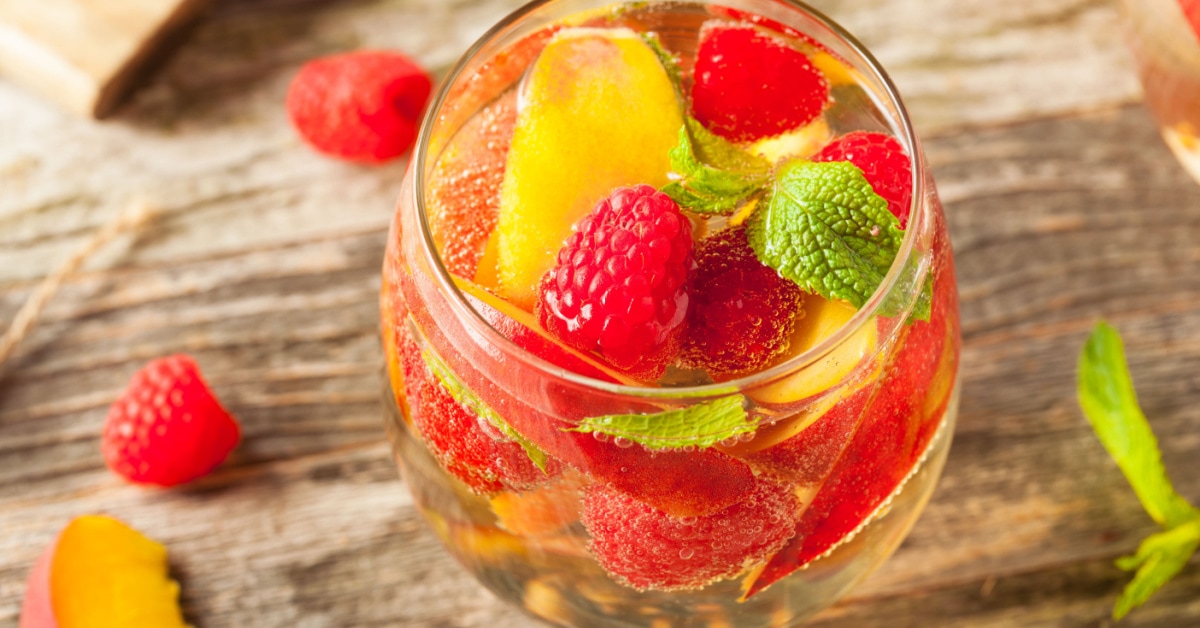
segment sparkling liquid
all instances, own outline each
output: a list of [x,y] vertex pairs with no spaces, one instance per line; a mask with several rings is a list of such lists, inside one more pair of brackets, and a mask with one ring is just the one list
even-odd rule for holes
[[[444,212],[428,215],[431,238],[422,237],[413,201],[412,172],[401,195],[384,266],[382,314],[392,412],[387,419],[388,434],[417,504],[445,545],[486,587],[535,616],[560,625],[695,625],[784,626],[794,624],[831,603],[891,553],[904,537],[929,496],[946,457],[956,410],[959,334],[952,260],[942,210],[928,176],[913,208],[914,248],[892,290],[912,305],[928,277],[932,304],[928,322],[872,315],[822,353],[775,378],[742,379],[738,386],[758,430],[708,446],[661,452],[623,439],[570,432],[582,416],[648,412],[645,399],[563,378],[516,357],[463,309],[428,252],[432,240],[450,273],[478,275],[490,260],[485,246],[450,249],[496,227],[484,218]],[[458,147],[503,142],[504,107],[519,106],[520,65],[537,56],[521,52],[540,36],[535,32],[491,59],[468,67],[477,78],[453,85],[431,137],[427,189],[452,182],[454,195],[496,195],[504,168],[486,162],[450,167]],[[815,123],[755,147],[773,159],[810,155],[831,139],[853,130],[900,134],[879,85],[846,60],[852,50],[830,51],[799,38],[791,43],[814,59],[831,83],[831,105]],[[734,16],[700,5],[651,3],[588,14],[587,26],[620,27],[651,33],[680,60],[685,91],[701,24]],[[683,573],[684,586],[644,585],[614,571],[614,561],[637,565],[639,555]],[[732,547],[754,548],[732,573],[688,579],[689,571]],[[713,379],[703,371],[672,367],[657,385],[677,387],[710,384]],[[523,437],[546,451],[545,471],[532,469],[518,444]],[[599,531],[606,516],[634,527],[652,523],[641,536]],[[704,396],[689,389],[674,399],[657,399],[654,409],[689,406]],[[727,229],[729,218],[694,219],[696,236]],[[755,545],[757,535],[774,537],[768,552]],[[500,429],[487,415],[498,415],[516,434]],[[622,542],[604,545],[598,536],[612,533]],[[793,20],[796,27],[818,27],[806,18]],[[707,500],[730,505],[704,512]]]
[[1122,6],[1128,39],[1136,60],[1145,95],[1146,104],[1156,118],[1165,141],[1188,172],[1200,183],[1200,36],[1192,30],[1181,8],[1179,0],[1126,0]]

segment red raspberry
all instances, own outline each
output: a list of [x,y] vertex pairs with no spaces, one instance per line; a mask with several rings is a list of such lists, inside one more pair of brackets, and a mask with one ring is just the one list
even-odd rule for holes
[[406,153],[415,140],[419,116],[430,94],[432,83],[427,73],[413,61],[398,53],[385,51],[361,51],[326,57],[306,63],[293,80],[286,98],[286,106],[293,124],[302,137],[317,150],[335,157],[363,163],[381,163]]
[[1200,0],[1178,0],[1186,20],[1190,25],[1192,30],[1196,36],[1198,41],[1200,41]]
[[241,433],[238,424],[213,395],[202,377],[194,360],[186,355],[175,355],[152,361],[134,374],[127,388],[109,409],[102,436],[102,451],[109,468],[132,482],[168,486],[189,482],[207,474],[221,463],[238,442]]
[[778,551],[793,533],[800,511],[801,503],[788,486],[758,478],[752,491],[740,501],[716,513],[697,517],[675,518],[599,483],[592,485],[585,493],[582,522],[592,537],[589,548],[604,568],[619,581],[639,590],[674,590],[699,588],[719,579],[732,577]]
[[688,306],[687,279],[693,264],[691,226],[672,199],[647,184],[619,189],[598,203],[557,254],[557,266],[541,279],[536,309],[540,324],[565,343],[581,350],[597,352],[615,367],[640,380],[657,380],[678,351]]
[[745,226],[735,226],[706,238],[697,245],[696,255],[697,267],[691,283],[687,330],[684,336],[681,360],[684,365],[708,370],[714,376],[735,375],[757,370],[765,366],[786,349],[795,326],[796,314],[801,309],[804,293],[797,285],[760,261],[748,243]]
[[524,450],[517,442],[507,439],[500,431],[474,412],[456,401],[425,363],[416,344],[406,336],[401,350],[408,407],[412,413],[412,418],[431,453],[441,466],[476,493],[490,495],[506,489],[525,490],[539,485],[562,472],[561,463],[549,459],[546,474],[537,468]]
[[906,228],[912,197],[912,173],[911,160],[900,143],[889,135],[874,132],[856,131],[834,139],[811,159],[818,162],[848,161],[860,169],[876,193],[887,201],[889,209],[899,220],[901,230]]
[[694,71],[694,81],[691,94],[693,115],[710,131],[736,142],[746,142],[777,135],[809,123],[823,111],[829,100],[829,83],[804,54],[777,36],[763,32],[750,25],[714,21],[702,26]]
[[833,54],[828,48],[809,35],[780,22],[755,13],[734,8],[717,5],[710,5],[708,9],[710,13],[716,16],[751,24],[795,40],[801,41],[808,46],[820,51]]

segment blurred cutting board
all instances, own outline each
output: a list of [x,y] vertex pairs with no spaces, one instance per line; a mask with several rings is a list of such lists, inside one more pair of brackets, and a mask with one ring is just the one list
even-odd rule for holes
[[0,0],[0,73],[41,93],[80,115],[99,118],[109,114],[136,85],[139,79],[154,66],[210,0]]

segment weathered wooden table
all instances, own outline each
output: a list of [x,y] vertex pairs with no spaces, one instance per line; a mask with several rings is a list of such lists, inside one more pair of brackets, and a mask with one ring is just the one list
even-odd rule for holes
[[[0,79],[0,322],[9,320],[39,280],[131,198],[141,195],[167,211],[146,230],[108,245],[53,300],[41,324],[0,372],[0,625],[15,625],[27,573],[40,549],[76,513],[110,512],[168,545],[188,620],[200,627],[423,625],[500,628],[531,623],[474,584],[423,528],[390,457],[381,427],[376,297],[385,233],[404,164],[364,169],[324,160],[301,145],[287,124],[281,105],[288,80],[301,62],[319,54],[360,47],[400,48],[440,71],[519,0],[395,0],[324,3],[302,0],[228,0],[218,4],[178,55],[113,121],[98,125],[73,119]],[[1112,564],[1155,528],[1082,418],[1074,397],[1074,362],[1087,330],[1101,316],[1123,330],[1142,402],[1163,442],[1166,463],[1185,497],[1200,499],[1200,189],[1173,161],[1146,112],[1119,31],[1115,2],[1078,0],[821,0],[814,2],[859,35],[891,70],[913,113],[949,214],[958,264],[965,338],[961,419],[943,481],[912,535],[890,562],[815,623],[830,626],[1045,626],[1106,624],[1115,597],[1129,578]],[[185,490],[147,490],[124,484],[104,468],[97,438],[108,405],[140,363],[180,350],[192,353],[244,427],[244,442],[219,473]],[[1200,625],[1200,571],[1194,563],[1125,625]]]

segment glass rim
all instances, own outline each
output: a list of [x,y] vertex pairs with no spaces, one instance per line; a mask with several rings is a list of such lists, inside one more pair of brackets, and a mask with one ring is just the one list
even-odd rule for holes
[[[484,48],[512,27],[544,6],[566,0],[533,0],[510,13],[491,27],[466,50],[442,80],[424,113],[409,166],[413,170],[412,201],[418,216],[422,252],[432,268],[436,287],[446,296],[452,311],[472,331],[481,333],[490,344],[535,370],[539,376],[558,378],[574,385],[622,396],[679,400],[697,398],[721,397],[775,381],[813,365],[852,336],[872,319],[903,274],[927,219],[924,183],[925,162],[910,117],[894,83],[875,57],[860,41],[823,13],[799,0],[751,0],[777,3],[804,13],[844,42],[864,63],[870,76],[880,84],[888,103],[895,109],[901,142],[911,158],[912,193],[909,209],[909,221],[896,256],[882,282],[862,307],[834,333],[802,353],[765,369],[724,381],[690,386],[656,386],[615,383],[580,374],[536,356],[499,332],[467,300],[438,254],[426,210],[426,164],[433,127],[452,88]],[[722,3],[699,0],[650,0],[647,4],[689,4],[718,5]],[[619,0],[610,5],[624,4]]]

